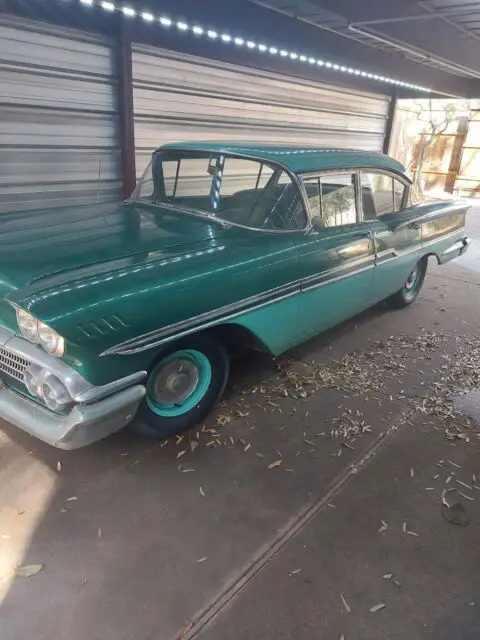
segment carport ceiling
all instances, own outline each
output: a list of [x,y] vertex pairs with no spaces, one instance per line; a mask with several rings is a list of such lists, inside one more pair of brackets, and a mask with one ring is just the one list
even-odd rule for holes
[[366,3],[355,0],[248,0],[254,3],[316,27],[336,34],[393,56],[399,55],[407,60],[465,78],[480,80],[480,2],[476,0],[427,0],[423,1],[407,0],[374,0]]
[[[214,0],[25,0],[0,0],[0,10],[23,16],[78,28],[115,34],[120,26],[128,23],[127,34],[134,41],[220,59],[303,78],[359,87],[390,95],[397,92],[400,97],[436,96],[440,95],[476,98],[480,97],[480,35],[475,18],[480,16],[480,0],[421,0]],[[160,16],[168,16],[172,29],[161,28]],[[219,33],[218,40],[212,40],[206,36],[208,29]],[[328,61],[323,66],[306,64],[310,59]],[[259,45],[249,50],[245,43],[254,41]],[[195,35],[199,25],[204,29],[202,38]],[[430,93],[419,92],[418,87],[429,87]],[[153,16],[150,24],[141,17],[145,15]]]

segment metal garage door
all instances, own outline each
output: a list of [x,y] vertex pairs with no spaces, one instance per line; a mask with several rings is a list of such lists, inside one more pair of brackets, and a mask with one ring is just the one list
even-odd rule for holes
[[385,96],[340,88],[331,85],[308,82],[238,66],[148,47],[135,45],[133,52],[135,131],[137,155],[137,173],[142,173],[154,148],[162,144],[184,140],[260,140],[264,142],[342,147],[382,151],[389,99]]
[[1,17],[0,22],[0,212],[96,202],[106,202],[121,198],[120,164],[112,51],[110,47],[83,33],[27,21]]

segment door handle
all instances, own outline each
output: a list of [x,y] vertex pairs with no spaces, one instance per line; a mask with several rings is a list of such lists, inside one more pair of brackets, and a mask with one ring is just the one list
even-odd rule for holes
[[409,223],[408,226],[409,229],[414,229],[416,230],[421,228],[421,224],[418,222],[414,222],[416,221]]

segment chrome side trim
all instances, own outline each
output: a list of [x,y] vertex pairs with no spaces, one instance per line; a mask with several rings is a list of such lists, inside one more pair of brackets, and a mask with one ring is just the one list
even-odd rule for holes
[[[209,328],[219,323],[233,319],[245,313],[259,310],[271,304],[282,301],[294,295],[317,288],[374,267],[374,258],[373,254],[357,261],[336,267],[322,273],[275,288],[261,294],[255,295],[238,302],[215,309],[195,317],[184,320],[161,328],[113,346],[100,354],[101,357],[109,355],[130,355],[162,345],[190,334],[196,331]],[[361,265],[368,262],[369,264],[361,268],[352,270],[352,267]]]
[[317,283],[302,289],[302,292],[307,292],[314,289],[320,288],[324,286],[333,282],[337,282],[347,278],[347,277],[351,277],[358,274],[373,268],[374,264],[372,260],[372,264],[359,269],[354,270],[330,279],[326,281]]
[[[382,264],[388,260],[407,255],[411,253],[421,252],[425,248],[449,238],[454,238],[464,232],[465,228],[463,227],[450,233],[428,241],[420,243],[414,247],[403,251],[395,248],[390,248],[376,253],[376,258],[377,264]],[[380,258],[385,258],[386,259],[377,260]]]
[[451,253],[460,252],[464,252],[471,242],[471,238],[463,238],[462,240],[458,241],[448,248],[442,252],[442,255],[448,255]]
[[102,386],[93,386],[87,391],[82,394],[78,394],[73,398],[76,403],[81,404],[88,404],[92,403],[130,387],[140,382],[145,379],[147,375],[147,371],[140,371]]
[[147,375],[147,371],[140,371],[126,377],[101,386],[96,386],[86,380],[83,376],[73,369],[62,360],[47,353],[41,348],[0,327],[0,345],[4,339],[3,346],[10,351],[38,366],[48,370],[58,377],[66,387],[74,402],[80,404],[90,404],[124,389],[144,379]]

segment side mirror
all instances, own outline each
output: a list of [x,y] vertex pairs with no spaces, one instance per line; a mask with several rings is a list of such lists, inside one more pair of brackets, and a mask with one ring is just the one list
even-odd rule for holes
[[317,231],[323,231],[325,228],[325,223],[322,217],[322,216],[317,215],[312,218],[312,224],[313,228]]

